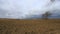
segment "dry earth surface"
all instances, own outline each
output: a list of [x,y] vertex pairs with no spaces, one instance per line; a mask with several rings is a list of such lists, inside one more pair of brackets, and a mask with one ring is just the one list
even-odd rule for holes
[[0,19],[0,34],[60,34],[60,19],[47,19],[49,20],[41,19],[37,19],[29,20],[25,20],[13,19]]

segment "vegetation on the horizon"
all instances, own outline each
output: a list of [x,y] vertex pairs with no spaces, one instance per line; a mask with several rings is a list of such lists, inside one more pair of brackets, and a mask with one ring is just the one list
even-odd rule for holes
[[44,19],[49,19],[47,18],[53,14],[48,11],[43,14],[42,15],[43,20]]

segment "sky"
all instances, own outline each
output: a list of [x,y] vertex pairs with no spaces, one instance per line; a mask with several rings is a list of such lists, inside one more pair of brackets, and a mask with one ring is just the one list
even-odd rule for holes
[[[0,18],[17,18],[22,19],[27,18],[33,15],[39,15],[45,13],[47,11],[54,10],[60,10],[60,0],[56,0],[53,2],[50,1],[52,0],[0,0]],[[57,13],[59,13],[58,11]],[[51,11],[51,12],[52,12],[53,11]]]

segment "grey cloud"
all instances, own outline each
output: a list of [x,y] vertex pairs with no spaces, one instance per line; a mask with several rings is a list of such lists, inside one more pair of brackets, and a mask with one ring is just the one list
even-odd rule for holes
[[8,11],[0,9],[0,18],[5,17],[7,16],[5,15],[9,12]]

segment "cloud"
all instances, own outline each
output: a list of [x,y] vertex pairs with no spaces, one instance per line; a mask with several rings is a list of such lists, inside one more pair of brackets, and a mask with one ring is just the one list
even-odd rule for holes
[[[60,1],[58,0],[57,0],[54,2],[52,4],[50,0],[0,0],[0,16],[1,14],[0,18],[3,18],[1,17],[6,18],[18,18],[23,19],[28,17],[32,15],[38,15],[43,13],[49,10],[53,10],[58,9],[60,10]],[[1,9],[2,9],[2,10],[1,11]]]

